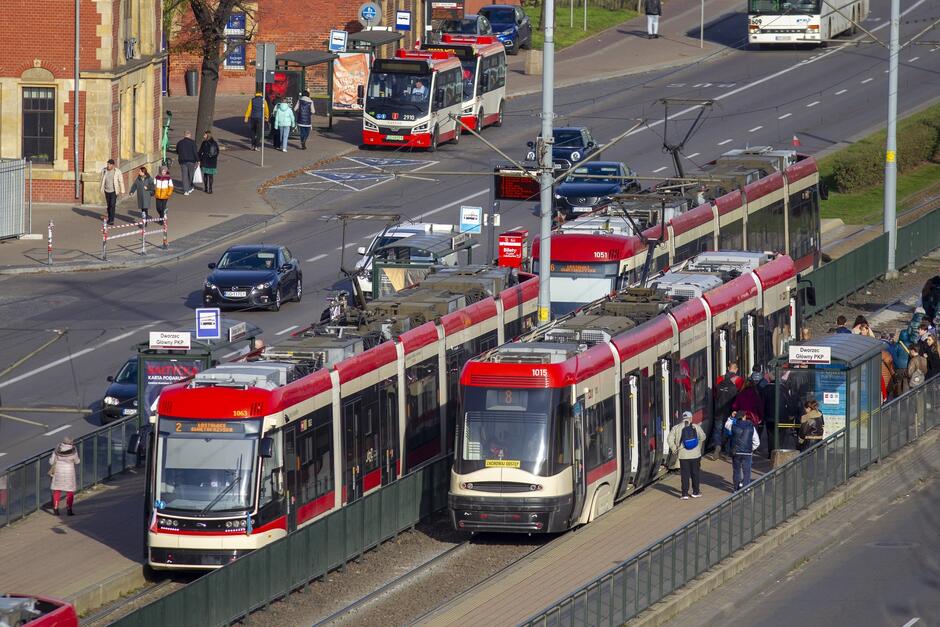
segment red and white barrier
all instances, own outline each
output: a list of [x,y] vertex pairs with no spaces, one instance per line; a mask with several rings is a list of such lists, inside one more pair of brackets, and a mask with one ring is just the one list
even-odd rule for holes
[[[141,219],[136,222],[117,226],[108,225],[106,218],[102,217],[102,260],[107,260],[107,246],[109,241],[132,236],[139,236],[141,244],[141,255],[146,254],[146,239],[148,235],[162,235],[162,246],[165,251],[168,247],[168,211],[163,218],[153,218]],[[161,228],[157,230],[147,230],[150,223],[161,223]]]

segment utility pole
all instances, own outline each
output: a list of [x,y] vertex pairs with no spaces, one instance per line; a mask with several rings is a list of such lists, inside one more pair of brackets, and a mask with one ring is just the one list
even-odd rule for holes
[[553,131],[554,37],[555,5],[554,0],[545,0],[543,8],[544,26],[542,95],[542,124],[539,160],[540,170],[540,206],[541,214],[540,237],[539,281],[538,324],[546,324],[550,318],[550,273],[553,188]]
[[891,12],[889,54],[888,101],[887,136],[885,158],[884,215],[884,230],[888,235],[888,254],[886,278],[890,279],[898,276],[895,263],[897,240],[896,202],[897,152],[896,138],[899,40],[899,0],[891,0]]

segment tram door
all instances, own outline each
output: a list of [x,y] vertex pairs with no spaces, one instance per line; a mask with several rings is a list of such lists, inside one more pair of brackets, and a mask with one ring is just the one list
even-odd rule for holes
[[584,507],[586,492],[584,433],[584,401],[582,397],[574,406],[574,416],[572,422],[572,435],[573,503],[570,524],[575,524],[579,518]]
[[345,465],[344,475],[345,495],[346,502],[352,502],[360,498],[363,492],[363,479],[365,453],[361,436],[362,424],[365,418],[361,398],[345,404],[343,408],[344,429]]
[[296,447],[296,436],[298,425],[294,423],[286,428],[283,433],[284,441],[284,466],[286,471],[287,489],[287,517],[288,531],[293,531],[297,526],[297,520],[296,509],[299,495],[301,491],[299,470],[300,466],[300,457]]
[[636,400],[638,433],[637,438],[638,468],[635,483],[637,487],[644,486],[655,473],[657,467],[659,436],[660,427],[657,423],[657,419],[653,405],[653,396],[652,392],[653,382],[647,369],[642,369],[635,378],[637,385]]
[[380,384],[379,394],[380,412],[380,423],[379,427],[381,444],[382,485],[386,485],[396,479],[398,475],[398,400],[395,379],[389,379]]

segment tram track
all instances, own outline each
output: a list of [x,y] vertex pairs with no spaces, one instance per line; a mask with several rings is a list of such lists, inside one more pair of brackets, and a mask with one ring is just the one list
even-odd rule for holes
[[81,618],[81,627],[104,627],[111,624],[137,608],[155,601],[189,584],[197,576],[183,575],[178,575],[157,580],[147,585],[135,592],[101,608],[89,615]]

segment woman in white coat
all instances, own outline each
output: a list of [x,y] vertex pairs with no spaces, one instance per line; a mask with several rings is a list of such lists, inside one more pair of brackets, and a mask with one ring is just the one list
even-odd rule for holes
[[74,494],[77,488],[77,478],[76,467],[80,461],[77,451],[73,445],[73,440],[69,437],[65,437],[62,442],[56,449],[49,459],[53,502],[53,513],[59,515],[59,504],[62,491],[66,492],[66,498],[67,512],[69,516],[74,515],[73,508]]

